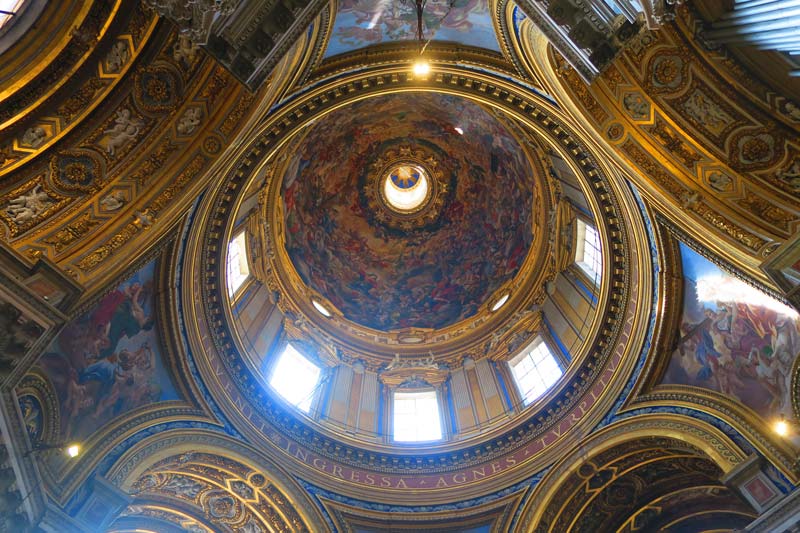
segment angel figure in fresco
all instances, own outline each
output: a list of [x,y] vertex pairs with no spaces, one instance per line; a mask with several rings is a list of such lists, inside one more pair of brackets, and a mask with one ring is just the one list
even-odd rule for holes
[[[95,415],[101,410],[100,405],[108,395],[114,385],[119,367],[119,361],[116,353],[108,358],[104,358],[89,365],[82,370],[71,369],[70,378],[67,384],[67,397],[64,408],[67,412],[67,422],[76,420],[78,416],[95,406]],[[72,425],[68,423],[67,428]]]
[[[679,351],[682,356],[670,380],[674,382],[707,387],[739,400],[761,414],[772,416],[778,413],[791,415],[791,369],[800,350],[800,334],[797,320],[791,316],[764,305],[739,301],[716,301],[712,307],[698,307],[696,313],[701,313],[704,318],[700,323],[684,322],[682,327],[683,335],[678,344]],[[690,353],[695,357],[684,357]]]
[[144,342],[135,352],[124,349],[89,365],[79,373],[73,369],[67,385],[67,396],[65,404],[67,431],[73,425],[69,423],[76,420],[80,415],[94,407],[90,417],[97,419],[121,411],[123,406],[132,408],[142,404],[137,402],[150,393],[153,370],[155,365],[154,354],[148,343]]
[[792,414],[791,397],[791,391],[792,367],[795,360],[800,353],[800,333],[796,322],[785,316],[778,316],[771,328],[773,358],[774,358],[778,372],[778,384],[779,396],[782,400],[780,410],[787,414]]
[[684,334],[678,342],[679,348],[681,355],[685,356],[688,352],[693,350],[694,359],[699,366],[694,377],[697,381],[706,381],[712,378],[719,365],[719,357],[722,355],[715,349],[713,340],[708,328],[710,320],[707,316],[704,320],[696,324],[684,323],[682,329]]
[[98,418],[104,415],[121,401],[139,393],[138,389],[143,385],[142,381],[149,381],[149,371],[154,368],[154,354],[148,343],[144,343],[133,353],[127,350],[121,350],[115,358],[113,372],[110,376],[104,376],[107,381],[103,384],[108,386],[107,392],[99,402],[92,416]]
[[762,385],[766,387],[772,397],[769,407],[771,413],[780,407],[781,389],[781,378],[776,361],[772,356],[772,350],[769,346],[765,347],[761,350],[754,346],[751,351],[748,357],[754,369],[756,378]]
[[74,427],[73,421],[77,420],[80,413],[90,408],[94,404],[94,399],[87,384],[79,384],[77,374],[74,369],[70,369],[70,377],[67,383],[66,399],[64,402],[64,418],[61,425],[65,428],[65,436],[70,437],[73,431]]
[[82,433],[97,425],[110,414],[116,414],[124,407],[137,408],[136,399],[156,398],[160,395],[152,389],[154,382],[154,355],[147,339],[137,336],[154,328],[154,320],[148,306],[153,281],[142,283],[134,282],[120,286],[105,296],[90,313],[70,323],[61,333],[49,352],[42,357],[41,364],[58,392],[62,408],[61,426],[67,436]]
[[140,332],[152,329],[154,325],[153,318],[146,315],[142,303],[146,293],[150,288],[150,283],[145,286],[138,283],[134,283],[121,290],[117,289],[105,297],[91,315],[90,322],[94,335],[94,350],[92,351],[97,359],[109,357],[115,351],[120,340],[126,337],[131,338]]

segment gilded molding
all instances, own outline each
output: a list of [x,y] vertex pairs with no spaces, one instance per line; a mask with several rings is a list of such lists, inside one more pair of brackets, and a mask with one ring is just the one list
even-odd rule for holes
[[[644,235],[628,227],[632,200],[619,198],[620,190],[605,180],[606,168],[589,155],[583,140],[575,136],[559,112],[526,91],[518,91],[510,84],[483,74],[469,74],[442,66],[427,81],[413,79],[405,69],[391,68],[358,74],[319,87],[298,99],[291,108],[283,109],[262,129],[262,136],[251,144],[227,170],[227,180],[204,202],[197,228],[209,227],[211,239],[198,240],[189,249],[188,265],[203,261],[202,278],[194,278],[186,285],[203,291],[202,304],[184,294],[185,305],[198,329],[190,328],[189,337],[193,352],[213,356],[200,364],[201,374],[215,382],[217,390],[231,397],[219,403],[254,442],[261,442],[288,459],[291,466],[325,485],[340,484],[341,468],[352,469],[351,488],[359,494],[358,481],[365,483],[364,475],[356,470],[407,476],[410,484],[424,471],[438,476],[503,460],[504,454],[525,453],[528,447],[550,442],[549,432],[573,412],[573,420],[595,420],[611,402],[615,387],[598,384],[625,383],[620,374],[628,372],[643,331],[639,325],[649,298],[637,297],[638,306],[632,306],[628,291],[647,294],[648,281],[640,279],[651,268],[642,264],[629,271],[628,258],[619,252],[644,244]],[[596,342],[602,349],[588,353],[583,365],[570,371],[568,381],[537,405],[539,412],[527,418],[522,433],[495,431],[476,440],[456,444],[457,454],[444,452],[434,455],[396,454],[381,450],[367,451],[351,436],[339,435],[333,440],[268,400],[261,386],[244,373],[228,324],[230,311],[220,308],[221,266],[217,257],[230,233],[228,213],[235,211],[241,190],[247,190],[245,179],[259,167],[256,161],[268,159],[301,124],[349,100],[375,94],[411,89],[453,92],[501,108],[548,139],[548,144],[569,159],[586,178],[591,189],[601,192],[590,201],[598,203],[597,212],[606,214],[603,231],[608,235],[610,250],[608,260],[616,266],[613,280],[603,284],[606,292],[600,298],[618,309],[595,327],[610,340]],[[503,485],[546,463],[558,447],[546,445],[525,462],[528,467],[503,473]],[[587,412],[581,403],[592,386],[605,392],[597,408]],[[461,494],[485,493],[489,485],[469,483],[458,486]],[[612,340],[624,330],[632,338],[619,347]],[[313,453],[315,464],[326,465],[327,474],[310,468]],[[242,393],[250,403],[241,410],[225,406],[242,405]],[[393,492],[397,498],[404,483],[402,478]],[[615,207],[620,200],[626,203],[623,212]],[[366,493],[374,497],[375,487]],[[446,498],[447,490],[438,491]],[[406,491],[404,497],[415,498]]]
[[723,472],[727,472],[746,459],[746,455],[719,430],[703,422],[680,415],[662,414],[644,414],[618,421],[588,436],[550,469],[542,480],[535,488],[522,511],[522,517],[517,524],[517,529],[523,531],[534,531],[549,503],[558,500],[562,484],[584,464],[602,452],[634,442],[643,437],[661,437],[677,439],[685,446],[688,452],[700,457],[707,457],[717,465]]
[[[137,481],[158,463],[166,459],[186,457],[187,461],[197,452],[213,454],[239,462],[254,472],[247,476],[248,482],[257,486],[266,487],[272,484],[276,485],[312,531],[323,531],[325,523],[317,508],[298,484],[281,466],[266,455],[253,447],[229,436],[200,429],[190,430],[171,430],[154,435],[133,446],[112,466],[106,476],[113,484],[124,490],[130,490]],[[254,476],[262,476],[264,480],[256,480]]]
[[795,484],[800,479],[800,460],[795,449],[788,443],[779,441],[772,431],[768,421],[761,418],[747,408],[732,401],[725,396],[714,391],[687,386],[669,385],[660,385],[653,390],[638,397],[635,403],[636,408],[658,406],[682,406],[701,410],[710,414],[730,425],[745,436],[750,443]]
[[[734,258],[753,275],[759,276],[758,263],[788,234],[792,233],[800,222],[800,211],[792,207],[785,193],[764,184],[770,179],[787,193],[786,182],[779,184],[772,179],[792,165],[792,156],[782,156],[783,140],[797,137],[783,124],[779,124],[743,103],[740,80],[724,78],[724,66],[708,58],[715,53],[696,49],[696,40],[689,46],[681,46],[680,24],[667,26],[661,31],[641,34],[591,86],[581,83],[576,74],[567,69],[535,31],[524,34],[523,44],[528,54],[550,53],[551,63],[535,66],[556,99],[568,108],[589,118],[591,128],[608,136],[616,152],[630,167],[644,170],[628,172],[629,179],[664,212],[684,226],[709,228],[712,232],[696,231],[695,237],[722,254]],[[705,135],[690,124],[693,116],[708,116],[703,120]],[[725,148],[724,154],[710,140],[716,135]],[[663,155],[664,164],[653,162],[649,153]],[[739,163],[726,164],[730,158],[745,158]],[[637,94],[640,100],[637,104],[632,96]],[[789,147],[785,153],[792,154],[794,149]],[[723,237],[711,239],[709,234]],[[672,196],[665,198],[662,191]]]
[[[106,57],[98,59],[95,75],[85,80],[82,85],[61,103],[54,116],[40,115],[34,121],[29,118],[38,109],[31,107],[18,114],[12,121],[19,119],[20,124],[24,120],[27,129],[20,133],[21,137],[13,138],[12,143],[6,146],[0,145],[0,152],[6,156],[5,166],[0,160],[0,180],[8,181],[14,177],[12,173],[46,150],[79,126],[110,94],[117,85],[123,80],[148,42],[159,21],[155,18],[146,19],[146,29],[143,35],[135,40],[131,32],[141,33],[133,28],[125,28],[126,32],[115,37],[114,43],[125,43],[124,62],[112,72],[105,72]],[[37,128],[41,132],[32,145],[24,143],[25,134]],[[40,107],[45,100],[39,100],[32,105]],[[136,24],[142,22],[134,17],[131,23]]]

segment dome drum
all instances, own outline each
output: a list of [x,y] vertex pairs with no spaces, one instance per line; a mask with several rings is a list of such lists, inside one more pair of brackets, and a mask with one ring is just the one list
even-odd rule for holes
[[[626,253],[628,243],[645,241],[627,193],[606,180],[603,170],[563,123],[552,132],[559,115],[540,101],[506,107],[507,101],[486,100],[497,107],[488,113],[500,122],[520,161],[531,168],[526,196],[530,218],[521,227],[530,233],[528,249],[509,278],[501,279],[475,302],[474,314],[448,324],[397,323],[386,330],[367,327],[348,313],[320,280],[335,281],[337,277],[318,277],[322,265],[293,261],[292,248],[300,242],[312,248],[342,228],[340,216],[357,216],[383,247],[397,237],[388,228],[372,229],[359,195],[359,179],[382,140],[370,139],[369,132],[394,130],[363,128],[367,158],[352,150],[353,161],[340,165],[332,159],[338,151],[318,149],[318,162],[303,157],[302,143],[317,144],[314,135],[331,136],[323,124],[329,115],[304,115],[298,124],[313,120],[313,125],[287,144],[298,157],[277,157],[267,148],[276,138],[259,147],[262,170],[229,175],[238,190],[253,190],[240,181],[266,175],[259,197],[265,283],[283,318],[283,343],[304,342],[321,356],[320,364],[327,368],[321,387],[335,396],[349,390],[364,402],[366,389],[377,386],[375,405],[387,406],[392,388],[426,382],[448,404],[457,379],[503,381],[509,386],[508,361],[538,334],[556,348],[553,335],[564,335],[552,309],[573,297],[563,292],[577,272],[570,264],[574,251],[576,205],[582,213],[590,213],[602,239],[603,264],[597,283],[595,309],[583,316],[579,335],[567,342],[571,349],[562,378],[544,396],[527,405],[510,403],[501,395],[498,399],[506,413],[475,426],[465,425],[458,414],[443,412],[446,439],[423,446],[397,446],[378,426],[368,430],[349,425],[347,410],[337,415],[331,400],[319,398],[307,417],[273,399],[258,374],[245,375],[223,363],[231,377],[242,384],[224,388],[228,405],[241,405],[237,390],[247,390],[247,414],[230,412],[234,418],[247,417],[259,430],[250,436],[284,451],[307,478],[326,486],[332,472],[315,471],[312,456],[354,471],[353,489],[375,497],[364,476],[373,468],[386,468],[408,483],[436,482],[436,477],[496,459],[510,468],[495,480],[504,485],[516,478],[514,464],[521,464],[523,453],[543,462],[574,429],[594,422],[615,393],[608,376],[629,371],[631,358],[644,332],[633,327],[647,311],[648,287],[644,269]],[[363,117],[368,106],[387,106],[378,117],[400,121],[409,114],[392,114],[391,105],[434,115],[423,97],[410,106],[399,94],[368,97],[346,108],[345,117]],[[458,165],[454,187],[447,191],[457,200],[462,178],[476,180],[485,175],[449,149],[436,165],[445,171],[455,158]],[[208,335],[235,339],[221,361],[232,361],[251,350],[224,320]],[[493,147],[502,150],[506,141],[489,137],[483,142],[486,169],[503,174],[513,163],[491,156]],[[437,125],[436,136],[423,136],[425,141],[458,143],[476,133],[463,123],[449,123],[465,130],[463,135]],[[355,169],[343,178],[309,169],[318,164]],[[393,416],[390,410],[361,413],[372,421]],[[226,200],[219,196],[213,201],[220,213],[227,212]],[[331,250],[323,246],[320,259],[335,262]],[[311,303],[315,298],[332,316],[324,317]],[[324,194],[306,194],[302,187],[317,187]],[[354,253],[364,251],[358,242],[349,242]],[[519,110],[543,105],[530,115]],[[463,96],[448,97],[479,106]],[[492,308],[508,294],[508,299],[492,313]],[[303,240],[295,240],[308,221]],[[300,118],[289,113],[287,125]],[[446,78],[432,83],[450,84]],[[461,495],[471,493],[461,485]],[[397,486],[386,487],[387,495]]]

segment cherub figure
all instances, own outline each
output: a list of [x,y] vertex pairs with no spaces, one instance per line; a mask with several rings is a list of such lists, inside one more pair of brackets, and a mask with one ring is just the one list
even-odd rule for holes
[[122,147],[134,139],[140,133],[143,123],[138,119],[133,118],[130,109],[123,108],[117,111],[117,115],[114,126],[110,129],[104,132],[109,138],[106,148],[107,153],[112,156],[115,154],[116,150]]
[[52,203],[48,194],[41,190],[41,185],[37,184],[32,190],[10,201],[6,211],[15,223],[20,224],[31,220],[47,209]]

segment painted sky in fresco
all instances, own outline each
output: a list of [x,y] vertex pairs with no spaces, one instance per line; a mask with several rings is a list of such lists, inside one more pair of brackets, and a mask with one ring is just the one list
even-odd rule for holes
[[[414,4],[409,0],[340,0],[335,22],[325,55],[329,57],[379,43],[416,39],[416,15]],[[448,11],[448,0],[428,0],[424,12],[425,38],[440,41],[449,41],[499,51],[499,47],[488,6],[488,0],[456,0],[454,7]]]
[[678,347],[673,353],[663,382],[701,387],[720,392],[739,401],[764,417],[773,418],[781,414],[792,416],[790,394],[792,365],[800,350],[800,321],[796,312],[725,272],[683,243],[680,248],[684,277],[684,299]]

